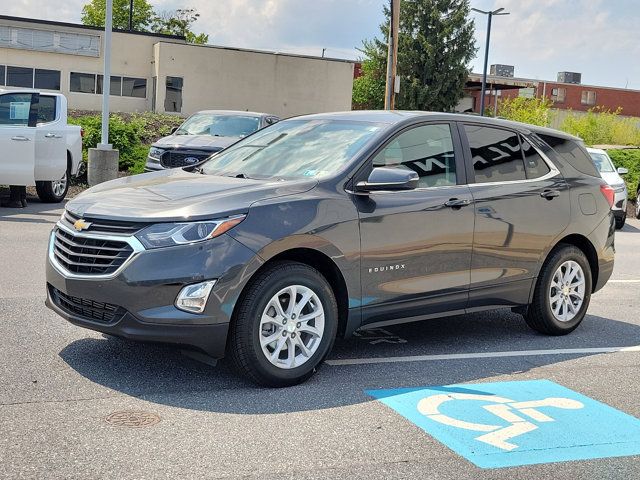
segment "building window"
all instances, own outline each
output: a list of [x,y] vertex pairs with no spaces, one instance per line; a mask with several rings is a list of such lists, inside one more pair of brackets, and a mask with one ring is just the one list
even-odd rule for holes
[[553,88],[552,91],[552,100],[557,103],[564,103],[566,99],[566,88],[562,88],[558,87],[559,88]]
[[164,109],[167,112],[181,112],[182,108],[182,101],[183,79],[182,77],[168,77],[166,79],[166,91]]
[[[122,77],[110,76],[110,95],[115,96],[122,96]],[[97,81],[96,94],[103,94],[103,75],[97,75]]]
[[594,91],[582,91],[581,97],[581,101],[582,105],[587,105],[592,106],[596,104],[596,92]]
[[35,69],[34,87],[38,89],[60,90],[60,71],[55,70],[39,69]]
[[81,73],[75,72],[70,72],[70,92],[89,93],[96,93],[96,75],[94,74]]
[[6,85],[8,86],[28,88],[33,88],[33,76],[34,68],[7,66]]
[[4,65],[0,65],[0,86],[4,86],[5,84],[5,67]]
[[123,77],[122,80],[122,96],[134,97],[139,98],[146,98],[146,79]]

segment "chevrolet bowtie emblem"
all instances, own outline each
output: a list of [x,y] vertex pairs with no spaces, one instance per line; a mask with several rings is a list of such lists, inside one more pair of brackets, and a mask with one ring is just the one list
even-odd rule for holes
[[82,219],[77,219],[73,225],[76,230],[78,231],[87,230],[91,226],[91,222],[86,222]]

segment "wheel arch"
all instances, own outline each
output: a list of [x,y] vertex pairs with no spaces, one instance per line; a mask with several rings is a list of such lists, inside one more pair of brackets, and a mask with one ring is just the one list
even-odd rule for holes
[[594,290],[597,284],[599,272],[599,267],[598,256],[595,247],[588,238],[580,234],[573,233],[562,238],[556,243],[547,256],[548,259],[548,256],[561,245],[572,245],[579,249],[584,253],[588,260],[592,276],[592,290]]

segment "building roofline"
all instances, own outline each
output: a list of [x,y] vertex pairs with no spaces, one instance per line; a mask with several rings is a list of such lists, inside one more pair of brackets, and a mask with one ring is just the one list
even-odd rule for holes
[[[0,20],[4,20],[45,25],[66,27],[96,31],[104,31],[104,27],[92,26],[74,23],[54,21],[39,19],[4,15],[0,15]],[[118,33],[155,37],[163,39],[170,39],[187,41],[184,36],[162,34],[151,32],[132,31],[119,29],[113,29],[113,32]]]
[[[580,83],[561,82],[554,80],[534,79],[518,77],[503,77],[492,75],[487,75],[487,83],[499,83],[501,80],[506,81],[525,82],[534,83],[538,85],[547,84],[552,84],[556,85],[592,88],[614,90],[623,92],[640,93],[640,90],[618,87],[614,87]],[[482,77],[482,73],[475,73],[471,72],[468,77]]]

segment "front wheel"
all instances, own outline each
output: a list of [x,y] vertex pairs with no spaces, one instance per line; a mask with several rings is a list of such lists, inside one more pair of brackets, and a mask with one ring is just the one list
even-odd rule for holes
[[58,203],[65,199],[69,186],[69,171],[65,171],[65,172],[61,179],[53,181],[40,181],[36,182],[36,189],[38,196],[43,203]]
[[232,361],[238,371],[256,384],[272,387],[284,387],[301,383],[313,375],[331,349],[336,336],[338,321],[337,304],[331,286],[320,272],[307,265],[295,262],[277,262],[268,267],[253,280],[242,297],[232,321],[228,350]]
[[528,309],[524,319],[533,330],[550,335],[564,335],[570,333],[580,324],[584,317],[589,304],[592,287],[592,281],[591,272],[588,260],[582,251],[573,245],[562,245],[553,251],[544,263],[537,281],[533,300]]

